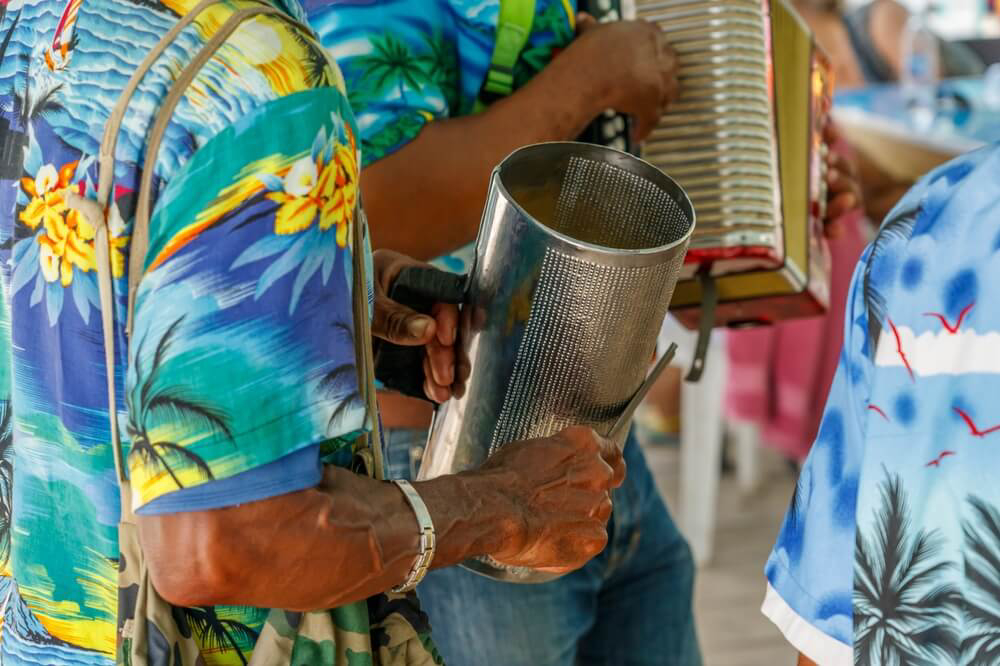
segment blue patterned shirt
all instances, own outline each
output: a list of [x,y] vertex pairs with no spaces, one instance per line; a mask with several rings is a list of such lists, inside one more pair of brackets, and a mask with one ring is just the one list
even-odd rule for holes
[[1000,402],[1000,299],[995,291],[1000,279],[1000,147],[996,146],[960,158],[926,176],[896,207],[859,263],[848,303],[843,354],[816,442],[800,476],[791,506],[766,569],[770,588],[763,609],[799,650],[823,666],[909,664],[941,666],[986,666],[1000,663]]

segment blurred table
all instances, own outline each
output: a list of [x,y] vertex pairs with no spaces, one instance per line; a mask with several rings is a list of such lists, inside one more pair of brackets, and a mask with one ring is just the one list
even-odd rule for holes
[[960,42],[975,53],[982,61],[988,65],[1000,62],[1000,39],[994,37],[989,38],[975,38],[960,40]]
[[955,156],[1000,140],[1000,111],[987,107],[985,100],[985,87],[981,79],[946,80],[940,87],[941,109],[929,128],[918,128],[913,121],[898,85],[883,85],[839,93],[835,99],[834,117],[848,141],[892,175],[902,180],[914,179]]

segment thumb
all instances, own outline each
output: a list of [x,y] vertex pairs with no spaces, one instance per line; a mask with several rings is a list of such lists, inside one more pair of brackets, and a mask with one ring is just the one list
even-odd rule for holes
[[418,346],[427,344],[434,338],[436,331],[436,324],[434,318],[419,313],[383,295],[377,295],[372,326],[372,334],[376,337],[398,345],[409,346]]

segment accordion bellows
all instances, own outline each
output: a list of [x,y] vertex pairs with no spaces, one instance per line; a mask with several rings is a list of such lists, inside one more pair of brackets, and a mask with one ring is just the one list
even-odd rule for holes
[[829,254],[821,235],[825,197],[825,151],[821,132],[830,107],[829,68],[805,24],[783,0],[636,0],[636,15],[658,25],[669,37],[680,58],[681,97],[669,109],[642,148],[643,157],[676,180],[688,193],[699,216],[682,279],[671,306],[679,320],[692,327],[698,322],[702,294],[694,273],[707,270],[715,279],[720,298],[715,323],[742,326],[822,313],[828,304]]

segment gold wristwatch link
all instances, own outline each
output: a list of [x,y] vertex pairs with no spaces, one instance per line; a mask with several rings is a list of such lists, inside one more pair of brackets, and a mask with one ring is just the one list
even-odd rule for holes
[[434,558],[436,547],[436,534],[430,514],[419,494],[407,480],[393,480],[392,482],[401,490],[411,507],[417,520],[420,532],[420,549],[413,566],[405,581],[399,585],[391,589],[392,593],[405,593],[414,589],[426,575]]

